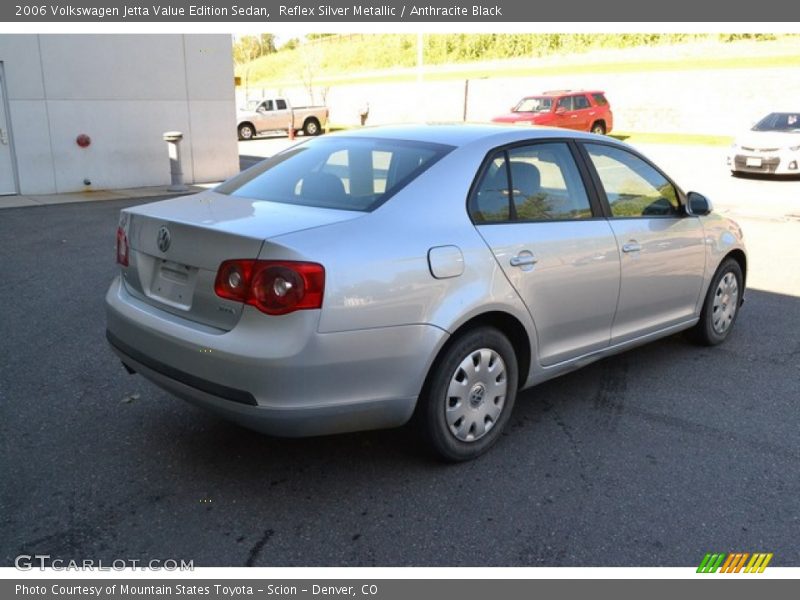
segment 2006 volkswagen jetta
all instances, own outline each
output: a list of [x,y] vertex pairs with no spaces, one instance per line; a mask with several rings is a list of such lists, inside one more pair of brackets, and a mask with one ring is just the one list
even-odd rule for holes
[[495,442],[509,418],[518,391],[606,356],[684,329],[703,344],[720,344],[730,333],[743,297],[747,261],[738,225],[713,213],[706,197],[683,190],[632,148],[607,138],[563,130],[473,126],[425,125],[366,129],[313,139],[280,153],[207,192],[122,210],[117,235],[117,260],[122,270],[107,292],[108,340],[125,365],[176,395],[251,428],[278,435],[300,436],[399,426],[415,416],[435,450],[449,460],[477,457]]

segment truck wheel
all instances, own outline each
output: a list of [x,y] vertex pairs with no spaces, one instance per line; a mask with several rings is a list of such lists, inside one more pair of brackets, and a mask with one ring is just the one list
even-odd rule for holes
[[256,133],[254,128],[250,123],[245,123],[238,126],[238,136],[239,140],[249,140],[255,137]]
[[314,118],[310,118],[305,121],[303,129],[304,135],[309,136],[318,136],[321,132],[321,128],[320,124],[318,120]]

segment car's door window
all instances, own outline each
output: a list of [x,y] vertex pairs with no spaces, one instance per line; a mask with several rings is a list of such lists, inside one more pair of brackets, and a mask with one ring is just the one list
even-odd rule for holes
[[589,108],[590,104],[588,99],[585,95],[574,96],[574,109],[577,110]]
[[470,204],[470,214],[475,223],[497,222],[504,222],[509,221],[510,209],[510,195],[506,151],[501,151],[495,155],[488,165]]
[[277,99],[276,102],[277,110],[283,110],[287,109],[287,105],[285,100],[283,99]]
[[573,97],[564,97],[558,100],[557,109],[563,109],[566,111],[573,111]]
[[681,215],[680,205],[677,190],[665,177],[649,164],[633,154],[620,148],[598,144],[586,144],[585,147],[600,179],[610,206],[612,217],[619,218],[644,217],[672,217]]
[[268,100],[263,103],[264,110],[266,111],[270,111],[274,110],[273,100]]
[[470,205],[472,219],[476,223],[562,220],[591,218],[592,214],[590,202],[578,170],[568,146],[564,143],[550,142],[512,148],[497,153],[490,162],[478,187]]

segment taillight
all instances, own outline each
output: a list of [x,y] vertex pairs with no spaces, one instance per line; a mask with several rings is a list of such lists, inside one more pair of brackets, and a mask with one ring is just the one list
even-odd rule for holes
[[127,267],[129,264],[129,246],[127,236],[125,230],[121,226],[117,228],[116,239],[116,262],[121,265]]
[[297,310],[321,308],[323,296],[325,274],[323,265],[307,262],[237,259],[225,261],[220,265],[215,281],[215,293],[220,297],[249,304],[270,315],[283,315]]

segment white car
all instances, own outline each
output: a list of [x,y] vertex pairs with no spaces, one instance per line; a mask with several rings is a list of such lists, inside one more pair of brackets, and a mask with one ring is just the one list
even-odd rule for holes
[[773,112],[761,119],[752,129],[741,136],[732,144],[726,163],[734,176],[740,173],[755,173],[785,175],[800,175],[800,111],[796,112]]

